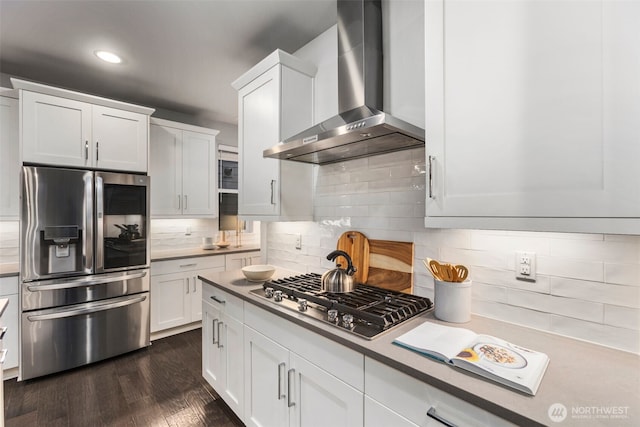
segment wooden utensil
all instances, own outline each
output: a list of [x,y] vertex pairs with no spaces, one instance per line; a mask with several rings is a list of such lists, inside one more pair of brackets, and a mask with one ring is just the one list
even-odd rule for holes
[[368,279],[369,270],[370,248],[369,241],[364,234],[356,231],[347,231],[340,236],[337,243],[337,250],[341,250],[347,253],[351,257],[353,266],[357,269],[354,275],[354,283],[366,283]]
[[413,289],[413,268],[414,246],[413,242],[402,242],[382,240],[369,240],[370,251],[369,262],[369,268],[367,284],[383,288],[407,293],[411,293]]
[[442,280],[442,278],[438,270],[438,266],[437,262],[429,258],[423,259],[423,263],[427,269],[427,270],[431,272],[432,276],[438,280]]
[[456,265],[454,266],[457,277],[457,282],[464,282],[467,278],[469,273],[467,268],[465,266],[461,265]]

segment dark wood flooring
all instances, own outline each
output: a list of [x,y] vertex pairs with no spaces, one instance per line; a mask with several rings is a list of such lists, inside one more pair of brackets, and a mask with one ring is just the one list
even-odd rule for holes
[[217,426],[225,427],[244,426],[241,422],[201,376],[201,329],[154,341],[150,347],[108,360],[65,372],[19,383],[15,379],[5,381],[5,422],[7,427],[16,426]]

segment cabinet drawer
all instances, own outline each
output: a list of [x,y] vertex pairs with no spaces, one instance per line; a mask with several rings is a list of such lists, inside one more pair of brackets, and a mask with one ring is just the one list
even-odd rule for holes
[[209,284],[203,283],[202,298],[207,303],[242,322],[244,322],[244,310],[243,301],[239,298],[232,295]]
[[10,276],[8,277],[4,277],[0,278],[0,296],[5,296],[19,293],[18,276]]
[[224,270],[225,264],[225,259],[223,255],[218,256],[210,256],[187,258],[163,261],[156,261],[151,263],[151,276],[197,270],[206,269],[210,269],[222,267]]
[[513,426],[515,425],[486,411],[438,389],[368,357],[365,357],[365,394],[376,400],[386,407],[412,422],[419,425],[427,425],[429,418],[426,412],[433,407],[438,415],[456,425],[483,426]]

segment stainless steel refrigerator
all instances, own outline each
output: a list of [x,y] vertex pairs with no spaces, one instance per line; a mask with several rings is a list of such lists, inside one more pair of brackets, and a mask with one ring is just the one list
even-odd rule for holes
[[33,166],[25,166],[22,171],[21,242],[20,267],[21,281],[21,346],[19,379],[24,380],[80,366],[150,345],[149,318],[149,177],[143,175]]

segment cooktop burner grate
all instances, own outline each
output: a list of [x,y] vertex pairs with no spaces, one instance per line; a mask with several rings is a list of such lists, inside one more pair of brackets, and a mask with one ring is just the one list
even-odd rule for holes
[[279,295],[273,301],[289,308],[296,309],[302,313],[325,321],[364,337],[370,339],[411,318],[431,309],[434,304],[427,298],[362,284],[358,284],[352,292],[338,293],[325,292],[321,290],[321,275],[313,273],[266,281],[262,288],[251,292],[258,295],[272,299],[274,291],[280,291]]

